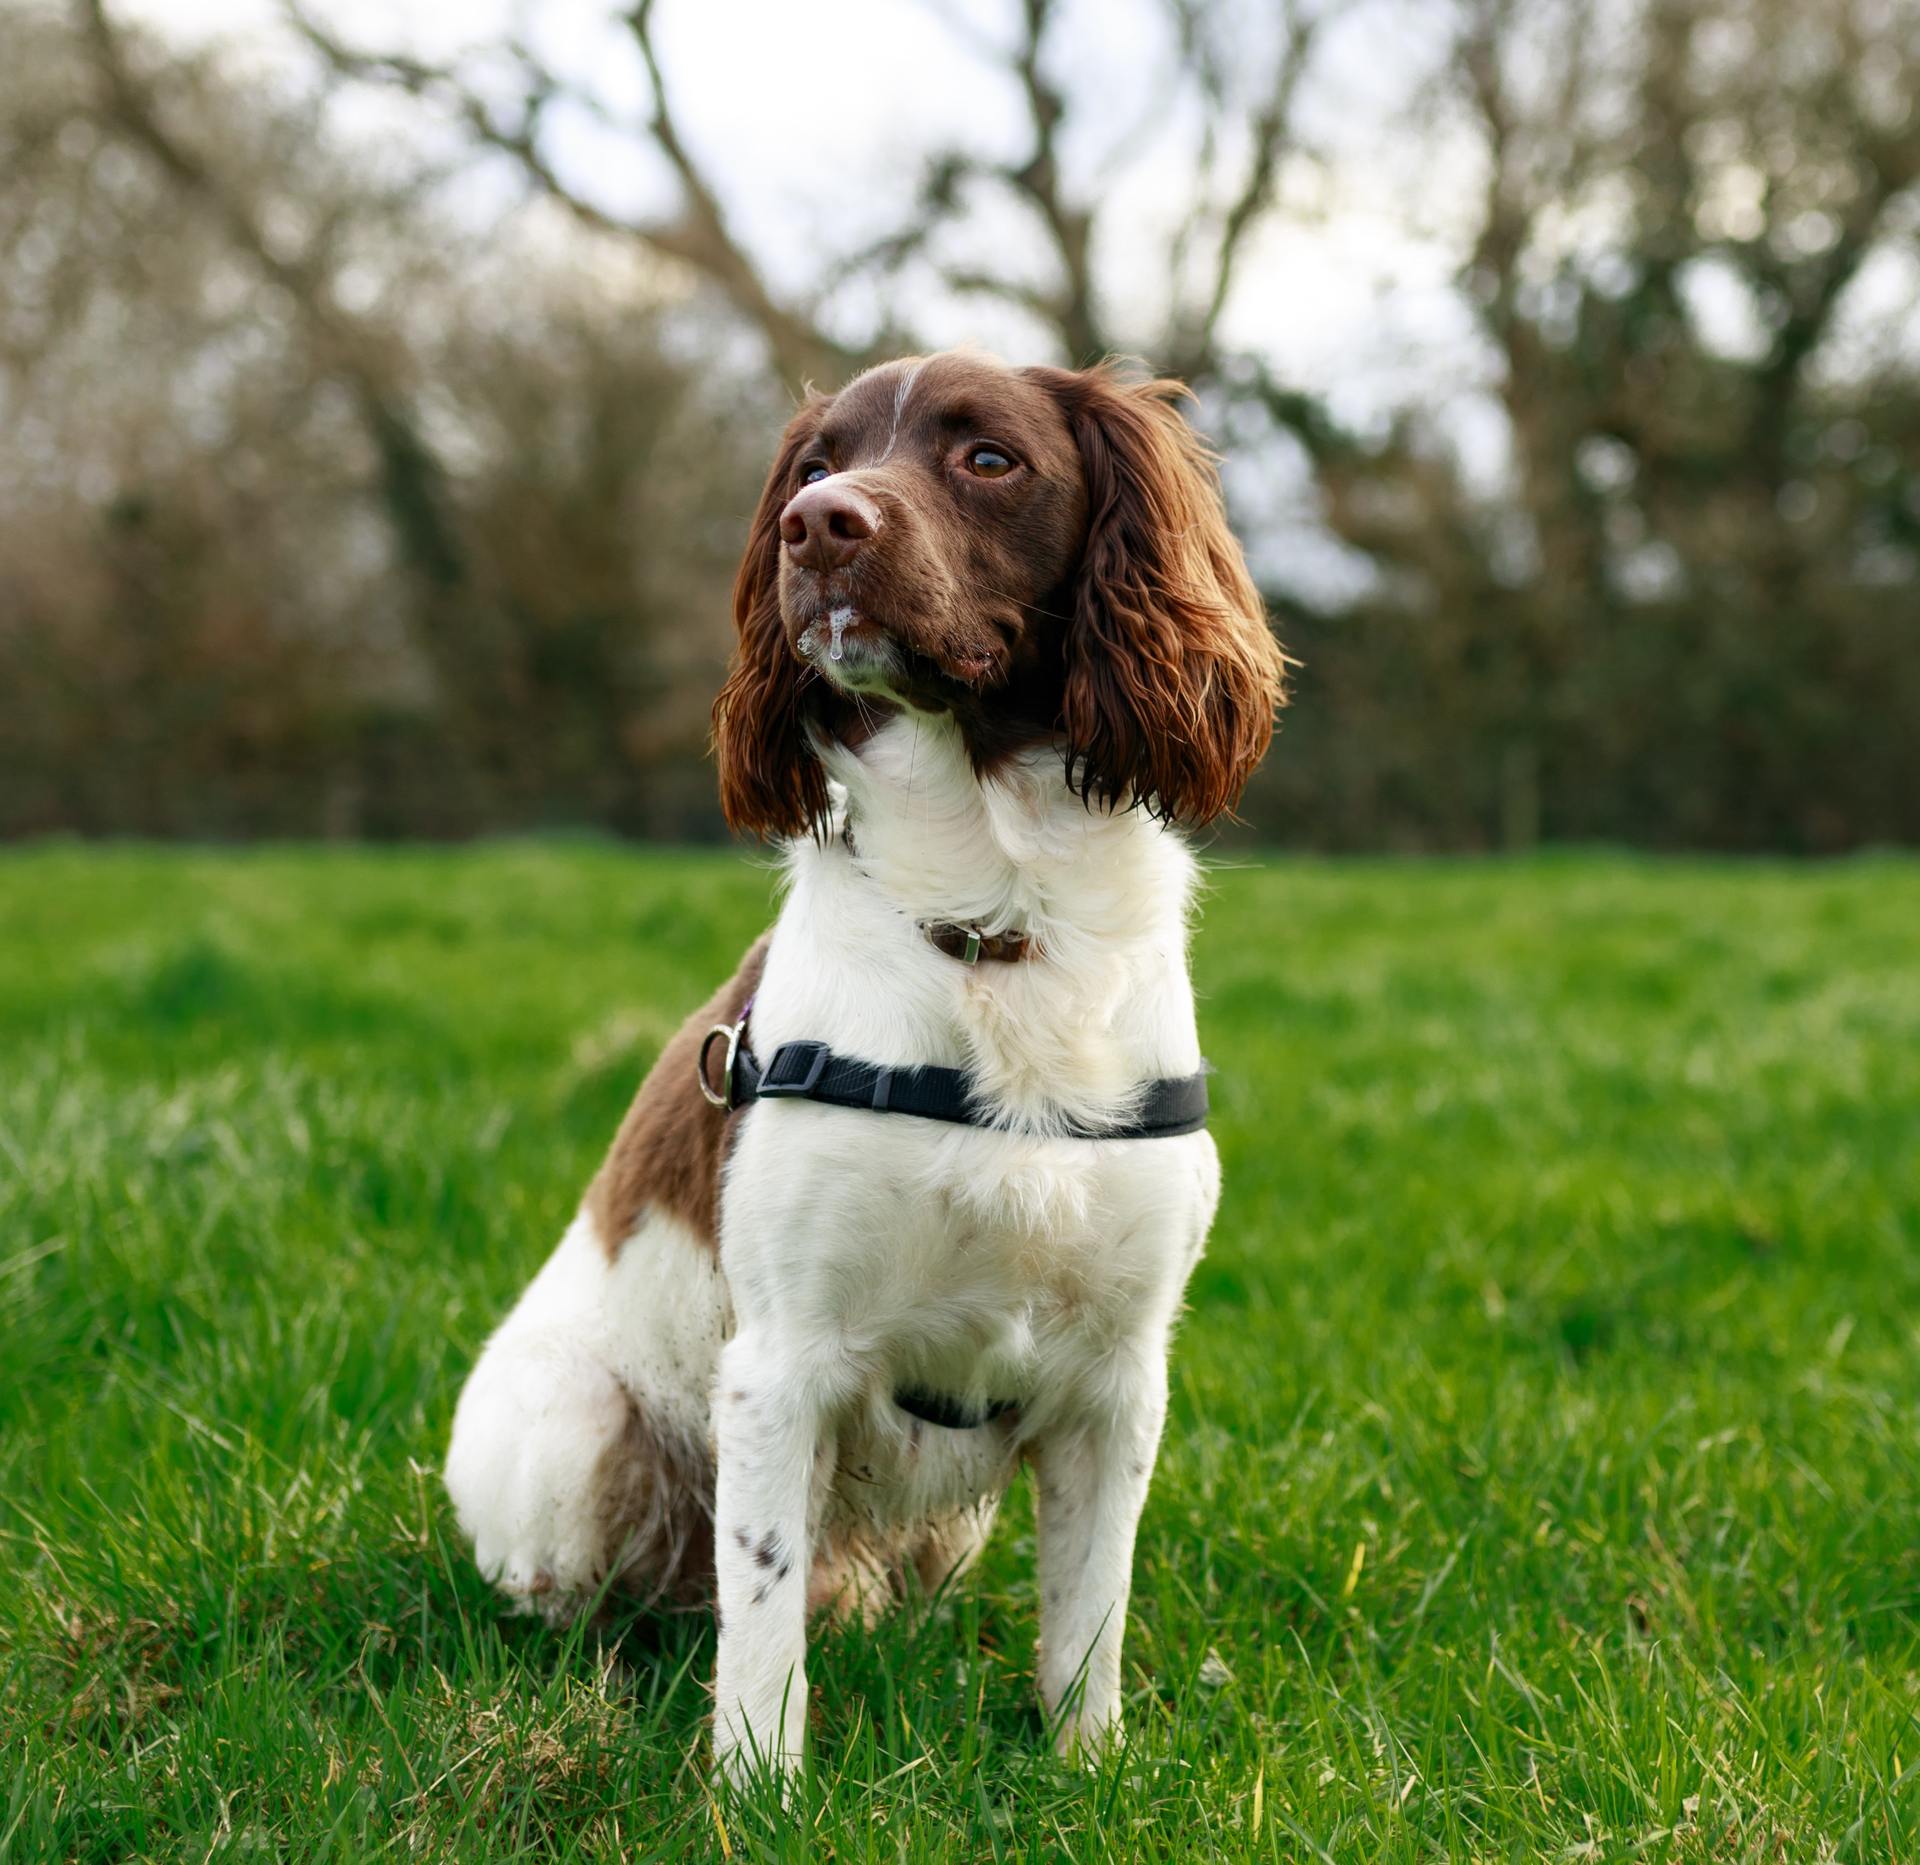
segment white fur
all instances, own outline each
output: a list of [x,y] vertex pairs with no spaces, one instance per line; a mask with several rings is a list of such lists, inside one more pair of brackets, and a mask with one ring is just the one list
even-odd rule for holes
[[[823,1547],[911,1550],[924,1579],[969,1560],[1018,1461],[1030,1462],[1040,1489],[1041,1692],[1067,1748],[1096,1746],[1118,1727],[1120,1650],[1135,1530],[1164,1416],[1168,1335],[1218,1198],[1218,1161],[1210,1136],[1089,1142],[1061,1129],[1124,1115],[1140,1083],[1200,1067],[1185,944],[1194,865],[1181,841],[1139,812],[1091,811],[1067,791],[1058,755],[1037,753],[980,783],[950,719],[901,713],[854,752],[825,753],[855,840],[796,844],[749,1031],[759,1056],[802,1037],[878,1062],[961,1065],[975,1074],[1008,1132],[780,1100],[743,1115],[722,1188],[719,1271],[684,1229],[651,1215],[610,1264],[580,1220],[483,1355],[460,1405],[447,1479],[484,1570],[523,1594],[546,1576],[558,1599],[588,1591],[618,1563],[595,1485],[618,1387],[672,1431],[712,1437],[718,1456],[714,1522],[720,1619],[715,1743],[735,1774],[757,1753],[789,1768],[801,1751],[809,1565]],[[967,968],[927,943],[921,919],[1028,932],[1040,956]],[[891,1398],[903,1384],[1019,1411],[966,1432],[917,1424]]]
[[707,1444],[711,1376],[729,1323],[725,1284],[711,1251],[673,1217],[650,1211],[612,1261],[583,1211],[490,1341],[461,1393],[446,1469],[447,1486],[483,1574],[509,1593],[562,1617],[623,1570],[624,1543],[649,1524],[611,1520],[607,1458],[616,1455],[636,1409],[654,1437],[681,1446],[686,1462],[697,1463]]
[[906,404],[914,386],[925,364],[923,359],[902,370],[896,389],[891,426],[887,443],[876,464],[883,464],[891,455],[897,442]]

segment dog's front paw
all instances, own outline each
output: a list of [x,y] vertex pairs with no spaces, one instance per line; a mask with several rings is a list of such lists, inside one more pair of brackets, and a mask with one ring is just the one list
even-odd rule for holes
[[1057,1755],[1063,1760],[1090,1769],[1097,1767],[1101,1762],[1124,1747],[1125,1737],[1121,1720],[1117,1710],[1105,1718],[1089,1718],[1076,1713],[1065,1717],[1055,1732],[1053,1745]]
[[1052,1733],[1052,1747],[1061,1759],[1091,1768],[1125,1744],[1119,1690],[1090,1688],[1085,1673],[1074,1676],[1068,1683],[1048,1689],[1049,1680],[1044,1662],[1040,1681],[1042,1706]]
[[724,1717],[717,1713],[714,1728],[715,1768],[716,1782],[731,1793],[752,1795],[776,1792],[782,1805],[791,1807],[801,1771],[801,1745],[799,1733],[774,1745],[760,1739],[737,1705],[733,1713]]

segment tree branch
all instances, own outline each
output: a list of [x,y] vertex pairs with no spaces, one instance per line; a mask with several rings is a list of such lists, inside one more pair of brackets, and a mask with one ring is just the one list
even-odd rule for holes
[[642,244],[713,284],[765,340],[776,371],[794,388],[816,377],[838,382],[864,359],[829,337],[801,311],[778,300],[729,228],[721,203],[686,143],[674,115],[652,35],[653,0],[640,0],[621,17],[644,65],[652,95],[647,132],[673,172],[683,203],[673,219],[636,221],[612,213],[565,182],[546,156],[541,135],[546,113],[556,101],[603,115],[592,98],[562,84],[523,44],[512,47],[523,94],[514,116],[505,118],[476,95],[456,71],[398,54],[368,52],[345,43],[319,24],[297,0],[284,0],[285,13],[296,31],[334,73],[357,81],[389,85],[448,111],[480,145],[510,157],[537,191],[593,231]]
[[1060,296],[1042,287],[1026,283],[1002,274],[961,267],[943,269],[940,277],[950,289],[970,295],[995,297],[1028,312],[1052,328],[1060,329],[1065,312]]
[[398,396],[389,391],[363,332],[338,306],[326,275],[305,258],[280,252],[240,193],[164,123],[154,102],[133,73],[103,0],[75,0],[77,23],[101,83],[103,115],[154,161],[185,194],[202,202],[223,227],[232,243],[261,273],[287,293],[309,328],[322,364],[347,382],[355,393],[381,462],[386,501],[405,561],[435,589],[451,589],[464,579],[464,554],[447,511],[443,469]]
[[1065,199],[1058,160],[1058,132],[1066,110],[1065,99],[1041,67],[1042,46],[1053,16],[1054,0],[1022,0],[1024,35],[1008,61],[1021,87],[1034,137],[1030,152],[1023,164],[1001,170],[1003,180],[1032,204],[1050,233],[1062,270],[1062,284],[1053,318],[1072,363],[1077,367],[1098,360],[1109,348],[1098,314],[1091,270],[1092,212]]
[[1265,99],[1252,120],[1253,146],[1243,186],[1226,211],[1215,256],[1213,285],[1194,340],[1195,373],[1202,371],[1212,354],[1217,328],[1231,291],[1236,266],[1247,234],[1270,207],[1280,156],[1290,134],[1295,97],[1309,57],[1314,37],[1329,14],[1308,18],[1289,0],[1275,70]]
[[719,199],[687,146],[673,114],[651,27],[655,0],[637,0],[623,17],[644,64],[653,98],[649,131],[682,185],[686,209],[679,227],[650,230],[645,236],[659,248],[690,263],[716,283],[734,305],[765,334],[779,372],[795,387],[819,374],[838,380],[856,358],[793,310],[777,301],[750,258],[731,234]]

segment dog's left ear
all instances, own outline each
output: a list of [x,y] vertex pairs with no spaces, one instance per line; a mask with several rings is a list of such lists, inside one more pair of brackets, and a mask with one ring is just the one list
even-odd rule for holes
[[1128,382],[1106,367],[1080,372],[1036,368],[1028,374],[1053,393],[1066,415],[1082,458],[1088,495],[1088,535],[1074,590],[1063,715],[1071,782],[1088,799],[1124,808],[1135,802],[1167,819],[1197,826],[1231,810],[1271,739],[1287,665],[1227,521],[1214,460],[1179,411],[1189,392],[1175,380]]
[[784,434],[753,519],[732,594],[738,642],[712,713],[712,734],[723,813],[732,829],[768,837],[817,832],[829,813],[825,776],[808,742],[801,704],[801,669],[788,646],[778,595],[781,512],[792,496],[795,468],[817,425],[821,402],[813,397],[796,413]]

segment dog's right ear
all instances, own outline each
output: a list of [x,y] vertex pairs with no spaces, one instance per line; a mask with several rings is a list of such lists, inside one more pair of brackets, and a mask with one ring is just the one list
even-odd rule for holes
[[1190,393],[1175,380],[1131,381],[1109,365],[1078,372],[1044,369],[1027,372],[1055,395],[1072,428],[1086,475],[1090,518],[1067,639],[1067,677],[1062,712],[1071,787],[1109,808],[1140,806],[1157,816],[1198,827],[1231,810],[1271,739],[1287,663],[1228,522],[1214,460],[1179,409]]
[[801,699],[802,667],[790,649],[779,606],[780,516],[795,489],[793,482],[799,458],[816,430],[824,398],[813,397],[798,411],[786,429],[752,523],[732,595],[738,642],[713,710],[713,737],[723,812],[732,829],[767,837],[819,832],[829,812],[825,776],[808,743]]

